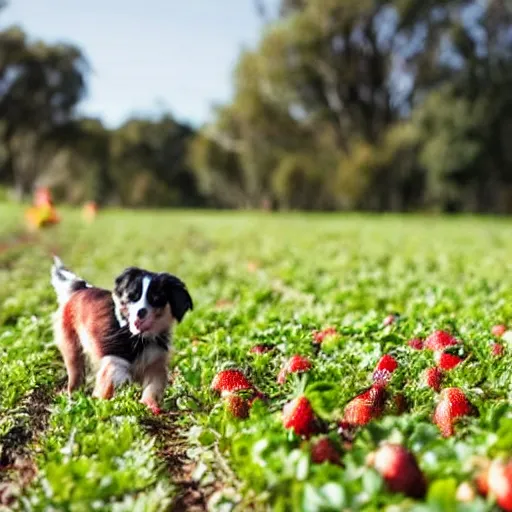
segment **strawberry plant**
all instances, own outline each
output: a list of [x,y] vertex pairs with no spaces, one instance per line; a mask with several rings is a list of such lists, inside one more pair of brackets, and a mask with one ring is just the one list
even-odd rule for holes
[[[23,209],[0,206],[0,507],[16,510],[173,510],[186,503],[218,510],[416,510],[509,510],[510,504],[512,433],[512,356],[509,326],[512,316],[512,279],[507,272],[511,246],[508,220],[320,215],[315,216],[141,211],[102,210],[91,223],[84,223],[78,211],[62,208],[62,222],[22,242]],[[58,252],[72,268],[99,286],[112,287],[114,277],[129,264],[175,273],[185,278],[196,308],[174,331],[169,384],[160,416],[154,418],[137,403],[137,385],[129,385],[108,403],[91,399],[91,381],[69,398],[63,393],[66,373],[52,338],[51,321],[56,302],[49,282],[50,252]]]

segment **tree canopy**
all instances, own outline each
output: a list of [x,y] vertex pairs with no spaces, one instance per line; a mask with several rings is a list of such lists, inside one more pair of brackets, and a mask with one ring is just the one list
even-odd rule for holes
[[101,120],[82,118],[75,109],[86,92],[89,67],[79,47],[32,42],[19,28],[12,27],[0,32],[0,181],[23,197],[37,184],[51,185],[63,201],[78,202],[90,199],[128,206],[202,206],[281,209],[403,211],[429,209],[447,211],[512,212],[512,49],[512,3],[501,0],[281,0],[277,18],[268,17],[264,0],[254,4],[265,23],[258,46],[242,52],[233,73],[234,95],[228,104],[215,106],[215,120],[196,131],[164,112],[158,119],[133,118],[113,131],[104,127]]

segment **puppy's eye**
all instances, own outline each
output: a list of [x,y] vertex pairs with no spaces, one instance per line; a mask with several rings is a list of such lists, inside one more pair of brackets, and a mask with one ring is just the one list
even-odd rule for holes
[[137,293],[135,292],[131,292],[127,294],[127,297],[128,301],[132,302],[136,302],[138,298]]

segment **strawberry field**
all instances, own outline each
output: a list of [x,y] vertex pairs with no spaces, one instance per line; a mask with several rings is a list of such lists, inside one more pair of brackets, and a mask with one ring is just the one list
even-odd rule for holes
[[[89,511],[237,510],[316,511],[364,510],[461,511],[512,510],[512,376],[512,222],[499,219],[379,216],[139,211],[104,211],[91,223],[85,223],[77,211],[62,209],[62,223],[34,234],[25,235],[22,209],[0,205],[0,510]],[[194,300],[194,309],[175,330],[170,379],[161,415],[154,416],[138,403],[140,391],[135,385],[123,387],[111,402],[91,399],[91,384],[68,399],[65,393],[66,371],[52,339],[51,316],[57,304],[49,279],[52,252],[58,253],[69,267],[96,285],[112,288],[115,277],[128,265],[174,273],[185,281]]]

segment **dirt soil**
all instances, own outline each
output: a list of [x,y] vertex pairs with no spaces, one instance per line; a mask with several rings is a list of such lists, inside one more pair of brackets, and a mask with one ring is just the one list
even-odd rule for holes
[[37,470],[30,455],[29,447],[45,429],[48,421],[49,413],[49,404],[51,400],[51,395],[48,390],[37,388],[22,403],[19,422],[11,428],[7,434],[0,438],[0,507],[12,505],[23,488],[29,485],[36,475]]
[[223,486],[220,481],[211,485],[203,486],[192,478],[195,467],[195,463],[186,456],[187,440],[177,423],[177,418],[183,413],[166,413],[164,417],[145,420],[144,425],[151,435],[157,438],[159,445],[159,455],[164,460],[172,482],[177,488],[177,494],[169,510],[175,512],[203,512],[208,510],[208,501],[212,494]]

